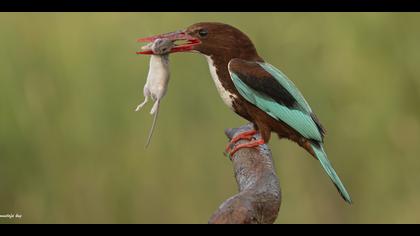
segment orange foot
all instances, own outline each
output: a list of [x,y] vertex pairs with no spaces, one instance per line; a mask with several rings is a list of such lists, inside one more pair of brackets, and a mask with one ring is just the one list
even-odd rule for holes
[[265,141],[263,139],[260,139],[246,143],[237,145],[233,150],[229,152],[229,157],[232,158],[234,154],[238,151],[243,148],[257,148],[261,145],[265,144]]
[[[232,158],[235,153],[239,150],[243,148],[257,148],[261,145],[265,143],[263,139],[260,139],[252,141],[253,137],[257,132],[256,130],[251,130],[239,134],[233,138],[232,139],[228,145],[226,149],[226,153],[228,154],[229,158]],[[249,141],[248,143],[240,144],[236,146],[235,145],[239,140],[243,140],[244,139]],[[235,147],[232,151],[231,147]]]
[[253,137],[257,132],[256,130],[250,130],[252,131],[247,131],[239,134],[231,139],[225,150],[227,154],[228,153],[229,153],[231,149],[232,146],[235,146],[236,142],[238,142],[240,140],[245,139],[249,141],[251,141]]

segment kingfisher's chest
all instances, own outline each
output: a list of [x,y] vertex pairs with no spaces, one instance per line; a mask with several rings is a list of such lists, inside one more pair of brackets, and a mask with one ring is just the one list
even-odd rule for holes
[[[227,78],[221,78],[221,74],[223,76],[224,72],[218,71],[219,69],[215,66],[214,62],[211,57],[207,56],[205,56],[207,60],[208,63],[211,76],[214,82],[218,92],[223,101],[230,109],[234,110],[234,103],[238,96],[234,93],[233,88],[233,83],[227,83],[227,81],[222,81],[222,79],[226,79]],[[227,66],[226,68],[222,68],[226,70],[227,70]]]

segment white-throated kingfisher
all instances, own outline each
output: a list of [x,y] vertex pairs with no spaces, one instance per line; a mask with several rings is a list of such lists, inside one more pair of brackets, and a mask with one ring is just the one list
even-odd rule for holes
[[[258,54],[254,45],[247,35],[230,25],[219,23],[198,23],[188,27],[187,29],[140,39],[139,42],[151,42],[158,38],[168,38],[181,43],[171,49],[171,53],[178,52],[196,52],[205,56],[209,64],[210,72],[219,93],[226,105],[239,115],[254,124],[255,131],[243,133],[231,140],[233,144],[240,139],[248,139],[248,143],[237,146],[232,150],[228,147],[231,157],[239,149],[244,147],[255,148],[270,141],[271,132],[275,132],[281,138],[286,138],[297,143],[318,160],[346,202],[351,203],[351,198],[329,161],[323,147],[323,143],[325,132],[324,128],[297,87],[278,69],[263,60]],[[263,137],[259,140],[249,139],[257,132]],[[141,51],[137,54],[154,54],[150,51]]]

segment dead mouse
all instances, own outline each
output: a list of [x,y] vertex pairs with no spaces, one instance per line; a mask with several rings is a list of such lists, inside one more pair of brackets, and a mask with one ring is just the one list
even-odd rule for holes
[[147,45],[142,48],[143,50],[147,49],[152,50],[154,54],[151,55],[150,59],[149,70],[147,80],[143,90],[145,100],[137,107],[135,111],[139,111],[148,101],[149,97],[155,102],[150,112],[150,114],[154,115],[152,126],[150,130],[146,145],[146,149],[149,145],[156,125],[156,123],[159,111],[160,103],[162,99],[165,95],[167,90],[168,85],[170,76],[169,65],[169,53],[171,49],[174,45],[173,41],[165,39],[156,39],[154,42]]

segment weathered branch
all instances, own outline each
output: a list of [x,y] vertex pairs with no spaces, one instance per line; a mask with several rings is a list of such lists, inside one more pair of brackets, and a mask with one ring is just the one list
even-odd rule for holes
[[[281,202],[281,192],[278,178],[275,173],[270,149],[265,144],[260,146],[260,150],[244,148],[238,151],[232,158],[235,176],[239,189],[239,193],[225,201],[212,216],[209,221],[210,224],[272,224],[277,218]],[[253,125],[249,124],[238,128],[228,129],[225,132],[229,139],[231,139],[240,133],[253,129]],[[248,142],[245,140],[240,140],[237,144]],[[253,137],[259,139],[259,133]]]

